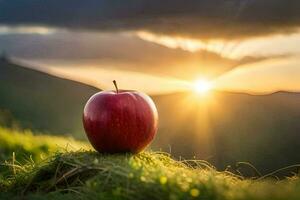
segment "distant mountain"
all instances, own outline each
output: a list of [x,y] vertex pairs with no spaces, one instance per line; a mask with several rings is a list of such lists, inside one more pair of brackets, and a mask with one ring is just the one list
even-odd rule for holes
[[[300,93],[278,92],[273,94],[258,96],[238,93],[220,92],[214,92],[207,96],[201,96],[190,93],[181,93],[165,95],[153,96],[159,112],[159,131],[151,147],[156,150],[161,149],[170,153],[175,157],[182,157],[186,159],[195,158],[208,160],[221,169],[240,161],[248,161],[252,163],[264,172],[300,162],[300,156],[298,152],[300,145]],[[3,59],[0,63],[0,124],[13,125],[11,121],[16,120],[22,127],[49,133],[70,134],[77,138],[85,138],[81,120],[82,111],[85,103],[92,94],[96,93],[98,89],[76,82],[59,78],[40,72],[13,64]]]
[[0,113],[7,115],[2,117],[2,123],[13,120],[16,120],[19,125],[23,128],[29,128],[38,131],[61,134],[72,134],[79,138],[83,138],[85,137],[82,126],[81,117],[84,105],[90,96],[98,91],[96,88],[72,81],[52,76],[45,73],[22,67],[12,63],[7,60],[0,59]]
[[[183,93],[153,97],[157,105],[160,118],[160,132],[154,144],[156,148],[162,147],[166,152],[171,150],[172,156],[187,158],[193,158],[194,154],[197,158],[208,160],[220,168],[224,169],[228,164],[234,164],[239,161],[248,161],[252,163],[260,169],[265,171],[277,169],[291,164],[300,163],[300,154],[298,153],[300,146],[300,93],[281,92],[277,92],[273,94],[257,96],[238,93],[220,92],[216,92],[206,96],[199,96],[187,93]],[[171,145],[166,148],[166,144]]]

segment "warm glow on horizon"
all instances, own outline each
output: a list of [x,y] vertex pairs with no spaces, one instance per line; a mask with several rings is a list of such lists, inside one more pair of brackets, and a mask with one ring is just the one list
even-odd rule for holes
[[220,76],[214,80],[214,87],[221,91],[225,91],[244,92],[252,94],[269,94],[278,91],[282,91],[299,92],[300,90],[299,80],[300,74],[299,61],[299,56],[289,57],[273,59],[264,60],[259,62],[242,65]]
[[197,93],[201,94],[205,94],[209,92],[212,88],[212,83],[204,79],[200,79],[194,82],[194,89]]

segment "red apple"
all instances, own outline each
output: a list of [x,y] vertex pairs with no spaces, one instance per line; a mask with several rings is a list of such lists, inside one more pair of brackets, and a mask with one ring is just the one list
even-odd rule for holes
[[158,121],[158,114],[154,103],[149,96],[141,92],[125,90],[119,90],[115,81],[114,82],[117,91],[103,91],[96,94],[90,98],[85,106],[83,116],[83,124],[88,138],[92,145],[98,152],[111,153],[130,152],[137,153],[144,149],[152,140],[157,131]]

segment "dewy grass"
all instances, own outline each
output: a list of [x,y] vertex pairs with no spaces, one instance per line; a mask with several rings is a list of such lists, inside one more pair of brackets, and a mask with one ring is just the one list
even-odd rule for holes
[[76,152],[57,153],[39,164],[29,164],[20,167],[15,175],[13,174],[6,179],[6,184],[2,185],[2,191],[6,191],[1,195],[15,195],[30,198],[37,198],[41,197],[46,198],[60,197],[65,195],[74,199],[226,199],[300,199],[300,182],[299,177],[295,176],[281,181],[267,180],[260,181],[243,179],[224,172],[219,172],[212,168],[203,168],[200,163],[197,167],[191,167],[182,162],[171,159],[168,155],[157,152],[146,152],[136,155],[109,155],[101,154],[91,151],[78,151]]
[[[89,150],[74,150],[72,151],[64,150],[56,153],[49,153],[45,159],[35,161],[30,159],[22,163],[18,163],[17,159],[11,159],[6,164],[11,166],[9,173],[1,174],[0,179],[0,199],[73,199],[119,199],[138,200],[151,199],[155,200],[166,199],[174,200],[179,199],[236,200],[300,200],[300,181],[297,175],[283,180],[269,179],[253,180],[244,178],[233,174],[229,172],[218,172],[207,162],[194,160],[190,161],[175,161],[166,153],[146,151],[137,155],[125,154],[118,154],[112,155],[102,154]],[[53,141],[50,136],[48,139],[39,143]],[[29,135],[30,139],[35,140],[35,136]]]

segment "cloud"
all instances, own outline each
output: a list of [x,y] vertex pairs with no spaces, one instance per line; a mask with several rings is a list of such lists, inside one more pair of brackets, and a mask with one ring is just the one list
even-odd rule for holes
[[296,0],[228,0],[163,0],[125,0],[113,0],[28,0],[24,1],[20,0],[0,0],[0,23],[10,25],[50,26],[71,29],[79,29],[101,31],[149,31],[157,34],[176,35],[205,39],[217,38],[230,39],[237,39],[279,33],[294,32],[300,25],[300,1]]
[[45,35],[50,34],[55,32],[55,30],[54,29],[50,29],[45,27],[31,26],[19,26],[15,27],[5,26],[0,26],[0,35],[15,34],[36,34]]
[[188,51],[193,52],[201,51],[202,50],[216,53],[224,57],[234,59],[244,59],[244,61],[246,57],[258,57],[266,59],[268,57],[272,58],[280,56],[278,57],[289,55],[296,55],[300,54],[300,49],[298,44],[300,44],[300,30],[297,32],[292,34],[280,35],[276,35],[264,37],[256,38],[240,41],[225,41],[219,40],[205,41],[186,38],[166,36],[158,35],[147,32],[137,32],[136,35],[144,40],[166,46],[167,47],[175,49],[178,48]]
[[13,34],[0,36],[0,51],[4,50],[10,55],[21,59],[30,60],[38,60],[42,63],[47,63],[52,66],[71,67],[89,67],[110,68],[142,72],[164,76],[171,76],[182,79],[195,79],[200,76],[209,77],[214,77],[227,71],[238,65],[240,61],[222,57],[216,53],[205,51],[190,52],[177,48],[173,49],[166,46],[143,40],[133,34],[117,33],[94,33],[60,31],[47,35]]

